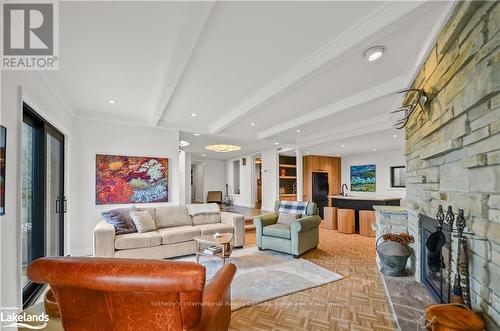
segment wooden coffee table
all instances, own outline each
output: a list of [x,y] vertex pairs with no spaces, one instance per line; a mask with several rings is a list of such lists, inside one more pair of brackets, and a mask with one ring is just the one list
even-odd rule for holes
[[[222,259],[224,263],[230,257],[232,250],[231,240],[233,239],[233,234],[229,233],[222,233],[220,237],[215,237],[212,235],[206,235],[194,237],[195,242],[196,246],[195,252],[196,256],[196,263],[199,263],[199,259],[200,255],[212,257],[217,257]],[[210,254],[204,253],[204,249],[213,246],[218,246],[222,248],[222,252],[214,254]]]

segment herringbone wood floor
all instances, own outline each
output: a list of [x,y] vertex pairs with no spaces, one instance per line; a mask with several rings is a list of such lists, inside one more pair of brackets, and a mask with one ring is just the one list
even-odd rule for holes
[[[317,249],[306,253],[303,258],[332,271],[342,275],[344,279],[315,288],[299,292],[258,305],[244,308],[233,313],[230,329],[235,331],[264,330],[394,330],[396,326],[381,278],[376,268],[374,239],[353,235],[345,235],[332,230],[320,228],[320,243]],[[249,231],[246,235],[246,246],[250,247],[255,245],[255,231]]]

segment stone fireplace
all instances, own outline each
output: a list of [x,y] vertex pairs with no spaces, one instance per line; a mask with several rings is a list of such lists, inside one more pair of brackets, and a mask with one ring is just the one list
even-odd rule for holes
[[[426,222],[435,217],[439,205],[452,206],[454,210],[463,209],[468,223],[467,229],[484,240],[468,239],[472,309],[483,311],[488,330],[499,329],[500,313],[500,236],[500,35],[500,7],[498,2],[459,2],[444,29],[440,32],[435,45],[416,77],[412,87],[424,89],[429,97],[426,109],[417,108],[410,118],[406,127],[407,201],[408,229],[415,239],[415,243],[411,245],[415,252],[414,271],[416,280],[424,280],[422,250],[426,236]],[[405,104],[412,97],[408,95]]]

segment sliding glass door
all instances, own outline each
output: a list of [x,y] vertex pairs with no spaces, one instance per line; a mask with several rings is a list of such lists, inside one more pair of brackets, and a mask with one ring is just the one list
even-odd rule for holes
[[38,258],[46,256],[59,256],[64,254],[64,214],[66,210],[66,203],[64,195],[64,135],[37,114],[28,106],[24,104],[23,111],[22,144],[21,158],[22,192],[21,233],[22,238],[23,294],[23,306],[28,306],[36,297],[41,288],[40,284],[34,284],[26,277],[26,270],[30,263]]

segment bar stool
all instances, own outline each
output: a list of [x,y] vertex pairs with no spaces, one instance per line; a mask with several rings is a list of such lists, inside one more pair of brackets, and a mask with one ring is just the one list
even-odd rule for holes
[[343,209],[339,208],[337,211],[338,231],[338,232],[347,234],[351,234],[355,233],[355,213],[354,209]]
[[337,230],[337,212],[338,208],[336,207],[324,207],[324,218],[321,224],[321,226],[327,229],[333,230]]
[[359,213],[359,233],[361,236],[370,237],[375,237],[375,233],[373,229],[372,228],[372,224],[375,224],[375,211],[367,210],[360,210]]

